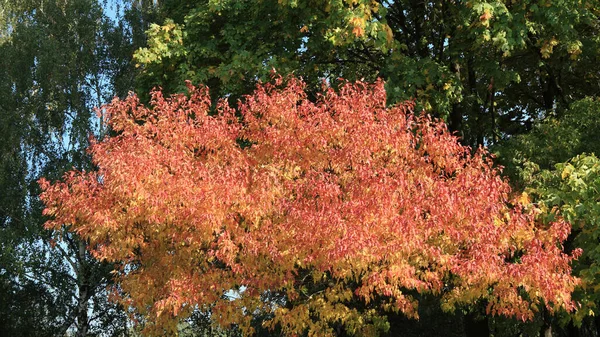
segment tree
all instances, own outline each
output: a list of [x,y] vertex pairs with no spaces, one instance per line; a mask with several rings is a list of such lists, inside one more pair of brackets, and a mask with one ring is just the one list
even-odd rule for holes
[[515,2],[506,0],[474,1],[355,0],[351,1],[261,1],[257,2],[211,1],[180,2],[162,1],[162,20],[151,26],[148,32],[148,45],[137,52],[135,57],[142,70],[138,87],[140,92],[147,92],[156,85],[170,93],[184,91],[184,80],[210,85],[217,97],[229,96],[236,98],[251,91],[256,78],[266,80],[272,66],[282,73],[293,73],[311,80],[309,85],[316,93],[322,77],[334,82],[336,78],[375,80],[378,76],[386,80],[390,103],[415,98],[419,108],[447,119],[452,130],[460,132],[463,143],[475,146],[492,144],[506,136],[527,132],[534,122],[553,113],[561,113],[573,102],[599,92],[598,72],[590,71],[598,61],[599,3],[595,0],[573,2],[537,0]]
[[[600,264],[600,252],[598,248],[598,239],[600,235],[598,231],[598,220],[600,216],[600,208],[598,204],[600,181],[600,162],[595,155],[579,155],[564,163],[557,163],[553,169],[535,170],[529,177],[527,192],[540,206],[541,214],[545,222],[553,221],[558,217],[563,217],[573,224],[573,232],[566,244],[566,249],[570,250],[576,247],[583,248],[583,254],[574,265],[574,274],[582,278],[582,283],[573,294],[583,308],[573,318],[575,324],[580,325],[586,316],[598,316],[600,301],[598,287]],[[595,317],[592,327],[597,331],[600,327],[600,321]]]
[[411,102],[387,108],[384,84],[342,84],[339,92],[329,88],[313,102],[308,99],[304,82],[291,77],[285,85],[280,77],[272,84],[261,85],[234,110],[223,100],[213,110],[207,89],[189,86],[189,97],[179,94],[166,99],[159,90],[152,93],[151,107],[143,106],[134,94],[124,100],[116,99],[102,109],[116,136],[93,142],[89,150],[97,171],[72,171],[59,181],[40,180],[48,229],[66,226],[89,242],[95,257],[120,264],[116,276],[125,295],[121,300],[149,318],[145,326],[159,334],[176,327],[177,316],[187,317],[195,308],[208,309],[221,325],[236,323],[248,333],[254,314],[267,314],[266,325],[279,327],[284,334],[335,335],[374,335],[387,329],[386,312],[394,312],[417,319],[418,294],[439,295],[443,309],[450,311],[465,305],[484,302],[488,313],[530,319],[542,304],[550,311],[575,309],[570,294],[579,280],[569,274],[572,257],[561,252],[561,244],[567,237],[570,226],[560,219],[542,226],[535,220],[537,209],[526,201],[510,200],[510,188],[492,166],[488,153],[482,148],[472,154],[469,148],[461,146],[445,125],[425,115],[414,117]]
[[578,247],[583,249],[583,256],[574,264],[574,273],[583,279],[582,285],[574,295],[585,309],[572,316],[573,321],[563,320],[562,325],[567,323],[579,325],[583,322],[583,329],[600,330],[600,322],[591,318],[584,319],[584,315],[597,316],[600,302],[593,285],[598,284],[594,271],[598,262],[596,254],[597,236],[595,227],[597,217],[595,205],[600,198],[597,187],[597,168],[594,164],[597,160],[593,153],[600,154],[600,146],[597,135],[600,124],[597,117],[600,110],[600,104],[597,98],[589,97],[573,103],[559,115],[555,114],[536,124],[528,134],[518,135],[498,144],[494,149],[498,156],[498,162],[505,166],[504,173],[510,178],[513,185],[525,190],[540,207],[543,211],[541,215],[547,221],[563,215],[573,226],[573,232],[565,244],[567,250]]
[[584,153],[600,153],[600,144],[597,140],[596,130],[600,129],[600,122],[597,116],[600,110],[600,102],[597,98],[589,97],[572,103],[560,116],[552,116],[535,125],[528,134],[520,135],[507,140],[496,146],[494,150],[498,156],[498,162],[505,166],[505,173],[515,184],[524,185],[532,182],[531,171],[531,165],[543,170],[553,170],[556,164],[564,163],[577,156]]
[[[86,249],[86,243],[73,234],[63,230],[49,231],[43,229],[42,206],[38,199],[39,187],[35,182],[42,176],[59,177],[69,169],[90,167],[91,162],[85,152],[89,133],[100,132],[92,113],[93,107],[105,102],[116,93],[122,95],[132,88],[134,74],[131,54],[137,47],[129,37],[126,17],[118,27],[109,19],[98,1],[0,1],[0,149],[0,188],[3,192],[0,197],[0,331],[11,336],[60,336],[66,333],[82,336],[93,334],[117,335],[128,327],[123,309],[108,300],[105,288],[112,283],[110,274],[111,266],[94,260]],[[61,245],[51,245],[52,238],[61,235],[65,239]]]

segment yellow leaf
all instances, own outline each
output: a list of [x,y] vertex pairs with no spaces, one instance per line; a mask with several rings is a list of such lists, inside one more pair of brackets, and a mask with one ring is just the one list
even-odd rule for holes
[[553,53],[553,49],[559,42],[554,36],[553,38],[545,42],[540,51],[542,55],[543,58],[549,58],[552,53]]
[[364,17],[354,17],[348,22],[353,26],[352,33],[357,37],[362,37],[364,34],[364,30],[366,22],[364,21],[366,21]]
[[519,198],[519,202],[523,205],[529,205],[530,203],[530,199],[527,192],[523,192]]
[[562,175],[561,173],[561,178],[564,179],[568,178],[571,174],[573,170],[573,166],[569,165],[567,165],[563,170]]
[[393,39],[393,33],[390,27],[386,24],[385,26],[384,24],[384,29],[386,32],[386,38],[388,43],[390,43]]

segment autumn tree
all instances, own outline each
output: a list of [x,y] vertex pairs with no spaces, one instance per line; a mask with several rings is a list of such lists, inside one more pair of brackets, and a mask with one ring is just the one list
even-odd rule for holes
[[387,329],[387,311],[418,319],[418,293],[439,296],[443,310],[449,311],[476,303],[484,304],[489,314],[511,316],[527,321],[543,305],[550,311],[576,309],[570,294],[579,280],[571,275],[570,260],[580,252],[565,255],[560,244],[567,238],[571,226],[559,219],[545,225],[536,222],[537,209],[524,197],[513,200],[509,186],[498,174],[484,148],[474,152],[460,145],[444,124],[425,115],[413,115],[413,102],[387,107],[383,81],[340,85],[339,91],[328,88],[313,101],[308,99],[302,80],[277,78],[274,84],[260,85],[234,109],[224,100],[212,108],[207,88],[188,85],[189,95],[178,94],[165,99],[161,91],[153,91],[150,106],[143,106],[134,94],[103,107],[103,113],[115,136],[94,142],[89,149],[97,171],[72,171],[59,182],[41,181],[49,229],[66,226],[88,241],[95,257],[118,263],[117,276],[123,302],[147,317],[146,328],[159,334],[174,329],[178,317],[186,317],[196,308],[212,311],[211,317],[224,326],[234,322],[249,333],[253,314],[266,313],[265,326],[278,327],[285,335],[375,335]]

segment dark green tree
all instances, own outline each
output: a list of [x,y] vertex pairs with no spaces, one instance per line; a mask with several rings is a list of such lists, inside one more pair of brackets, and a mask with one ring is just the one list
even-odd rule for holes
[[333,82],[340,76],[350,80],[383,77],[387,82],[390,103],[415,98],[421,108],[447,119],[453,129],[460,132],[465,143],[473,145],[488,145],[511,135],[526,132],[534,122],[553,113],[560,113],[573,102],[599,90],[598,72],[590,71],[598,60],[598,1],[551,1],[543,0],[509,1],[451,0],[445,1],[378,1],[364,0],[342,1],[323,0],[299,1],[198,1],[184,2],[168,0],[161,2],[161,19],[149,27],[147,47],[136,52],[136,59],[143,70],[139,80],[139,92],[146,92],[154,86],[161,86],[168,92],[182,91],[184,80],[208,84],[217,95],[235,98],[250,91],[256,79],[267,80],[272,67],[283,73],[293,72],[312,81],[312,86],[319,86],[321,78]]

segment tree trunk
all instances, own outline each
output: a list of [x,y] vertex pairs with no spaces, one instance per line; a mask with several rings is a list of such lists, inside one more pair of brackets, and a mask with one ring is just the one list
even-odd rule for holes
[[78,241],[78,253],[79,269],[77,277],[78,281],[78,293],[79,291],[77,310],[76,314],[77,320],[77,330],[76,337],[83,337],[87,336],[89,326],[88,317],[88,301],[90,296],[89,291],[89,284],[87,268],[85,264],[86,258],[86,248],[83,241]]
[[543,323],[542,328],[540,332],[540,336],[545,337],[551,337],[553,336],[552,329],[552,325],[551,318],[548,314],[548,312],[544,309],[542,309],[542,317]]

